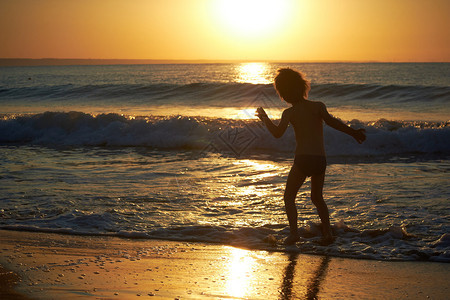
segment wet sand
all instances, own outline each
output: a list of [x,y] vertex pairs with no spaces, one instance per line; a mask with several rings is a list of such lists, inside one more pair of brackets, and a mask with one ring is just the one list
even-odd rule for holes
[[424,262],[386,262],[249,250],[220,245],[153,240],[125,239],[110,237],[92,237],[26,232],[0,231],[0,264],[4,267],[0,271],[0,299],[99,299],[260,299],[401,299],[405,298],[420,299],[447,299],[450,292],[450,270],[448,264]]

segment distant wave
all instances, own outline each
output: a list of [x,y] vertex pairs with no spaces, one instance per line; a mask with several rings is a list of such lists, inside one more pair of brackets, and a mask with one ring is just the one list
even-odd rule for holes
[[424,86],[409,86],[389,85],[385,86],[377,85],[347,84],[323,84],[312,87],[311,95],[317,98],[340,98],[352,100],[355,99],[364,101],[376,99],[381,100],[387,100],[401,103],[414,102],[418,101],[422,102],[439,101],[445,103],[450,102],[450,87]]
[[[100,100],[128,99],[132,101],[142,101],[142,104],[147,104],[151,101],[152,104],[157,104],[159,100],[170,100],[174,101],[185,100],[179,104],[196,103],[207,100],[214,102],[214,100],[232,99],[233,100],[256,96],[262,89],[275,96],[275,93],[271,85],[257,85],[242,83],[230,83],[226,84],[216,83],[194,83],[185,85],[169,84],[151,84],[147,85],[135,84],[114,84],[92,85],[60,85],[38,86],[8,88],[0,87],[0,101],[5,100],[17,99],[58,100],[77,100],[79,101],[93,99]],[[218,100],[217,105],[225,107],[231,103]]]
[[[23,87],[0,87],[0,102],[17,99],[24,100],[69,100],[86,101],[90,99],[113,101],[117,99],[124,99],[143,104],[158,104],[159,100],[170,101],[183,101],[178,104],[207,104],[221,107],[234,106],[240,107],[248,105],[248,99],[253,99],[262,91],[270,97],[278,98],[271,84],[227,83],[192,83],[187,85],[167,84],[151,84],[147,85],[137,84],[70,85],[62,85],[31,86]],[[322,99],[357,100],[366,102],[370,100],[391,101],[398,104],[417,101],[429,103],[430,101],[444,103],[450,102],[450,87],[434,86],[412,86],[356,84],[319,84],[313,85],[310,96],[313,99]]]
[[[263,150],[270,153],[292,152],[295,147],[294,131],[290,130],[280,139],[276,139],[256,120],[247,120],[213,119],[176,116],[168,117],[140,117],[135,119],[116,114],[100,114],[96,116],[80,112],[47,112],[40,114],[16,116],[6,114],[0,121],[0,144],[29,144],[49,146],[141,146],[162,149],[193,149],[214,152],[230,152],[239,155],[252,152],[254,150]],[[325,131],[326,150],[329,156],[358,156],[414,153],[450,155],[450,122],[396,122],[382,119],[376,122],[365,123],[355,120],[351,121],[348,125],[366,129],[367,141],[359,146],[351,137],[326,126]]]

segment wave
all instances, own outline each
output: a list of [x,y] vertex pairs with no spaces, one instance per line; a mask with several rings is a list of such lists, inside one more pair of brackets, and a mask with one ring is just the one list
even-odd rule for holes
[[390,85],[384,86],[380,85],[360,84],[321,84],[323,85],[313,86],[311,91],[311,95],[318,98],[335,98],[353,100],[371,100],[375,99],[380,100],[387,100],[400,103],[415,102],[424,102],[428,103],[432,101],[446,103],[450,101],[450,87],[426,86],[408,86]]
[[7,101],[16,99],[25,100],[65,100],[69,101],[74,100],[80,101],[97,100],[105,100],[110,101],[126,99],[135,102],[140,102],[143,104],[158,104],[159,100],[163,104],[167,104],[167,101],[178,101],[183,100],[182,104],[192,104],[218,101],[217,105],[225,107],[231,103],[220,100],[236,100],[235,105],[239,105],[239,99],[247,97],[253,98],[263,90],[275,97],[275,92],[271,85],[257,85],[245,83],[230,83],[226,84],[216,83],[192,83],[187,85],[167,84],[151,84],[147,85],[137,84],[113,84],[91,85],[83,85],[79,86],[70,84],[66,85],[32,86],[28,87],[0,88],[0,102],[2,99]]
[[[232,106],[247,106],[249,99],[253,100],[259,93],[264,92],[270,97],[278,98],[271,84],[227,83],[192,83],[183,85],[171,84],[110,84],[88,85],[52,85],[17,87],[0,87],[0,101],[19,99],[24,100],[82,100],[101,99],[109,101],[121,99],[145,103],[153,103],[182,100],[189,104],[212,104],[223,107]],[[366,102],[371,100],[388,101],[396,103],[419,102],[428,102],[448,103],[450,99],[450,87],[440,86],[411,86],[389,85],[355,84],[318,84],[312,86],[310,97],[314,99],[333,99],[353,101],[357,100]]]
[[[161,149],[189,149],[209,152],[230,153],[238,156],[257,151],[263,151],[271,153],[292,152],[295,148],[295,140],[293,132],[289,127],[286,134],[280,139],[273,138],[260,122],[255,120],[238,120],[175,116],[167,117],[127,117],[113,113],[107,114],[92,115],[80,112],[46,112],[41,114],[25,115],[4,115],[0,122],[0,144],[5,145],[9,144],[55,146],[140,146]],[[390,121],[382,119],[376,122],[361,122],[357,120],[350,121],[348,125],[358,128],[366,128],[367,141],[360,146],[350,137],[327,126],[324,130],[327,154],[331,156],[350,156],[389,155],[413,153],[450,155],[450,122],[418,122]]]
[[214,243],[261,250],[288,252],[294,252],[352,258],[383,260],[410,261],[425,261],[450,262],[450,234],[443,234],[437,239],[424,239],[407,233],[404,227],[392,226],[382,229],[373,229],[359,230],[348,226],[341,221],[332,226],[333,234],[337,238],[333,244],[325,246],[320,245],[321,232],[320,224],[311,222],[299,228],[300,241],[296,245],[290,246],[283,246],[282,241],[289,233],[288,227],[277,225],[258,227],[250,227],[234,228],[222,226],[202,225],[181,226],[155,229],[147,231],[134,231],[120,230],[116,232],[87,232],[79,231],[69,228],[41,227],[33,225],[1,225],[0,229],[91,236],[110,236],[134,239],[159,239],[189,242],[201,242]]

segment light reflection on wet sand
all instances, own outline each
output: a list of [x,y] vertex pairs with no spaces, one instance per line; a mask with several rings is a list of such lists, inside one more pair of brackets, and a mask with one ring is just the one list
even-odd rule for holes
[[[297,253],[274,255],[268,255],[264,252],[258,252],[232,247],[225,247],[228,253],[223,265],[224,277],[225,282],[223,291],[217,291],[216,295],[228,298],[246,299],[250,297],[252,298],[256,295],[263,297],[264,295],[271,298],[276,297],[279,299],[317,299],[320,291],[321,285],[326,276],[330,260],[328,256],[303,256]],[[267,263],[279,266],[273,269],[265,268],[263,271],[262,267],[267,267]],[[279,286],[276,290],[268,291],[265,289],[270,286],[273,287]],[[280,268],[283,264],[285,268]]]
[[247,251],[242,249],[236,248],[230,248],[230,259],[228,265],[228,277],[226,280],[226,289],[229,296],[241,298],[252,293],[247,289],[251,289],[250,280],[252,279],[247,275],[250,274],[253,268],[255,263],[255,259],[247,254]]

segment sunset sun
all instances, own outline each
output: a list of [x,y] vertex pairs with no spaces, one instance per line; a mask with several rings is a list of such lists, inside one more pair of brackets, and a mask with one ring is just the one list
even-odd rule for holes
[[220,21],[222,26],[229,30],[231,34],[242,35],[263,35],[266,33],[271,33],[281,25],[288,12],[288,2],[285,0],[278,1],[272,0],[218,0],[216,8],[219,22]]

